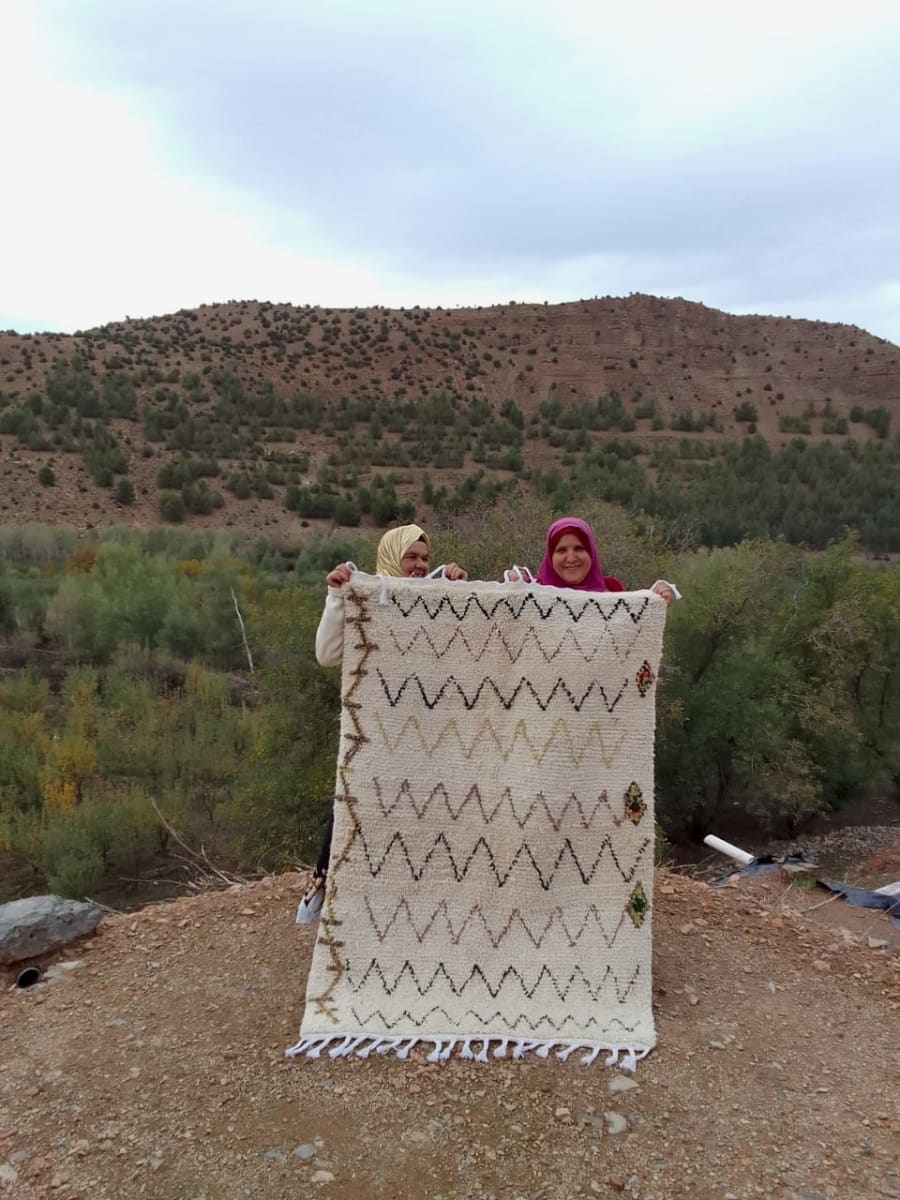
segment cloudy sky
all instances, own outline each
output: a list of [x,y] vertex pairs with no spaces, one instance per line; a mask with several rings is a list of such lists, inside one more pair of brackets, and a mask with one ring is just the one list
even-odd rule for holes
[[705,0],[255,0],[0,0],[0,86],[6,182],[0,188],[0,328],[70,330],[232,298],[326,304],[451,305],[646,293],[692,298],[734,312],[773,313],[849,322],[900,343],[900,4],[895,0],[758,0],[742,5]]

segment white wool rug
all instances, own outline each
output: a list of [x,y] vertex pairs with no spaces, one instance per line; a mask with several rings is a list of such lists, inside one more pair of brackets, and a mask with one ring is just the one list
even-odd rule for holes
[[665,603],[650,591],[596,594],[534,586],[385,580],[357,573],[346,587],[341,729],[331,863],[298,1041],[288,1055],[393,1053],[404,1059],[418,1042],[427,1043],[431,1060],[553,1054],[633,1067],[656,1043],[651,998],[651,938],[653,894],[655,692],[665,619]]

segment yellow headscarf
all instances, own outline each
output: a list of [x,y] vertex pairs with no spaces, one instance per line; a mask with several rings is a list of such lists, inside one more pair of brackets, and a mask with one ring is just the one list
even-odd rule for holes
[[378,545],[376,560],[376,574],[400,578],[403,574],[401,563],[402,558],[413,544],[418,541],[423,541],[430,551],[430,537],[416,524],[408,524],[390,530],[383,535]]

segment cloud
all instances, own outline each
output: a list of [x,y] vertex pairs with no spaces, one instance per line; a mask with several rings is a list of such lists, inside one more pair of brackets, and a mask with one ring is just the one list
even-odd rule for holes
[[[900,315],[890,265],[899,230],[900,127],[889,118],[899,98],[900,9],[870,0],[853,5],[758,2],[750,11],[698,0],[643,8],[573,0],[413,5],[409,0],[239,3],[81,0],[77,7],[55,0],[38,4],[13,94],[28,97],[18,152],[29,165],[29,189],[16,208],[17,225],[42,229],[67,277],[94,269],[106,284],[90,288],[96,319],[112,319],[126,300],[135,312],[240,295],[338,303],[574,298],[572,293],[643,290],[687,295],[735,308],[783,297],[803,316],[846,295],[848,321],[860,312],[900,340]],[[19,296],[0,295],[0,308],[76,310],[79,289],[57,275],[27,280]],[[59,173],[70,183],[61,203]]]

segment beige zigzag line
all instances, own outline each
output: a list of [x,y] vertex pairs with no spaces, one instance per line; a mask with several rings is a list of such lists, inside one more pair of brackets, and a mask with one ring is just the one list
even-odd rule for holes
[[[578,651],[585,662],[592,663],[603,648],[600,644],[593,646],[588,652],[571,629],[567,630],[552,651],[543,645],[533,625],[527,628],[517,649],[512,646],[498,626],[494,623],[478,650],[474,641],[470,641],[461,627],[456,628],[441,650],[427,631],[421,627],[404,643],[391,628],[389,634],[398,653],[405,655],[421,640],[429,645],[437,658],[441,659],[453,650],[457,642],[461,642],[476,661],[480,661],[494,638],[500,641],[511,663],[516,663],[524,651],[528,640],[532,641],[547,662],[554,660],[561,652],[566,642],[570,642]],[[620,660],[625,660],[644,632],[639,628],[629,632],[624,654],[610,627],[603,625],[601,632],[610,641]]]
[[416,717],[410,716],[406,718],[396,738],[392,741],[380,716],[376,713],[375,720],[386,748],[395,754],[410,729],[415,731],[420,749],[431,757],[447,738],[454,736],[465,759],[469,759],[482,740],[489,741],[505,763],[516,750],[516,743],[521,740],[528,748],[535,763],[541,765],[548,751],[560,735],[565,739],[570,759],[579,767],[585,757],[595,753],[595,738],[600,747],[600,759],[607,770],[614,765],[614,756],[621,747],[626,735],[624,731],[620,733],[611,748],[607,747],[603,726],[594,720],[588,728],[579,731],[579,740],[575,741],[565,720],[559,717],[545,742],[534,743],[529,736],[524,719],[518,721],[508,745],[504,746],[490,721],[485,719],[467,748],[459,732],[455,718],[451,719],[443,728],[435,740],[429,743],[423,734]]
[[384,942],[402,911],[420,944],[433,929],[438,917],[442,915],[451,943],[458,945],[471,922],[477,918],[495,950],[510,932],[515,921],[520,924],[534,948],[540,948],[552,927],[558,923],[569,947],[574,947],[582,938],[592,918],[606,947],[611,949],[628,914],[624,911],[611,935],[607,933],[597,907],[593,903],[589,906],[581,923],[573,933],[560,906],[552,910],[540,933],[536,934],[519,911],[514,909],[504,926],[498,930],[491,929],[480,904],[473,906],[456,930],[448,913],[448,900],[442,900],[421,927],[417,926],[406,898],[402,899],[385,925],[381,926],[375,916],[368,895],[365,900],[369,917],[379,942]]
[[547,820],[555,832],[559,831],[570,809],[575,807],[582,829],[586,830],[591,827],[598,812],[605,808],[616,827],[628,820],[627,816],[615,813],[603,789],[587,815],[581,801],[574,792],[569,795],[560,811],[556,813],[542,791],[538,793],[522,816],[517,809],[509,786],[503,789],[493,808],[486,808],[478,784],[473,784],[459,805],[454,809],[444,784],[439,782],[421,803],[417,803],[413,795],[410,780],[403,780],[393,801],[385,802],[380,779],[376,776],[372,781],[382,815],[386,817],[391,815],[405,799],[420,820],[436,798],[441,797],[450,817],[456,821],[471,802],[476,805],[485,824],[491,824],[505,802],[517,824],[522,830],[538,809],[542,808]]

